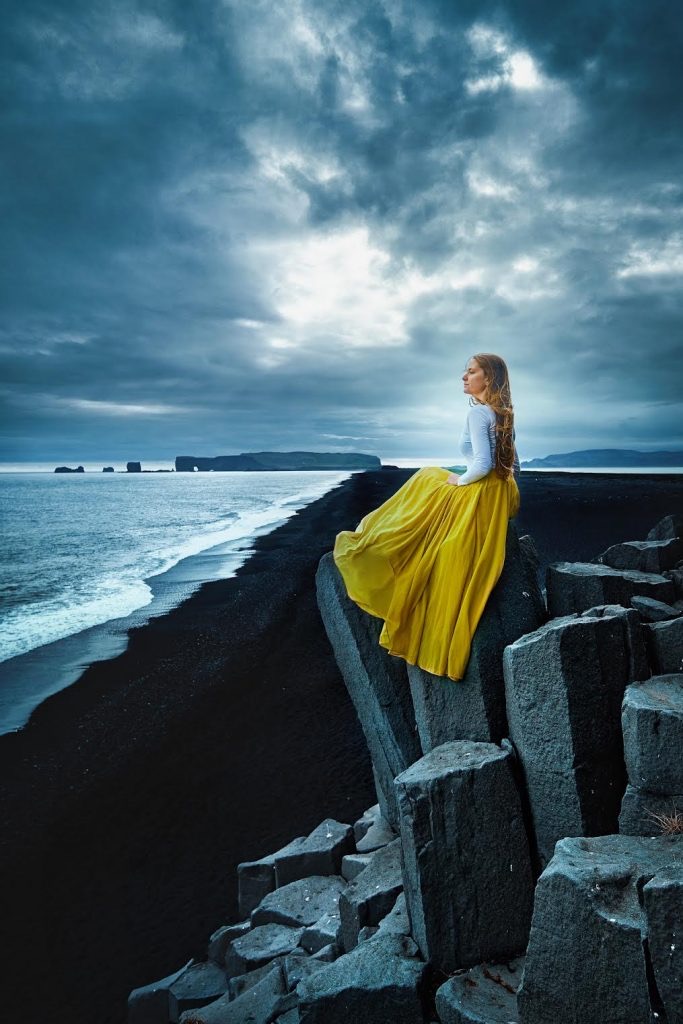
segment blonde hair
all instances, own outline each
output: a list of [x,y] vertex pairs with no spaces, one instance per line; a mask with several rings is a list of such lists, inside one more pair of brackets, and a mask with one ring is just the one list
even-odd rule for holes
[[492,353],[479,353],[471,356],[483,370],[486,383],[483,395],[478,400],[493,407],[496,417],[496,441],[494,463],[494,470],[499,477],[506,479],[513,475],[513,469],[515,453],[514,444],[514,411],[511,398],[509,376],[506,364],[502,358]]

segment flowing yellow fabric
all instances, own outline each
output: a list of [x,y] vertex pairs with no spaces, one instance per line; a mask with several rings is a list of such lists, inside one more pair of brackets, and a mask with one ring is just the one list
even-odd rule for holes
[[503,480],[492,470],[481,479],[462,486],[446,483],[450,471],[440,467],[425,467],[414,474],[389,499],[362,519],[355,531],[342,531],[336,536],[333,557],[344,580],[349,597],[365,611],[385,621],[378,641],[387,651],[431,673],[457,680],[464,678],[474,632],[504,565],[508,520],[518,514],[520,498],[515,478]]

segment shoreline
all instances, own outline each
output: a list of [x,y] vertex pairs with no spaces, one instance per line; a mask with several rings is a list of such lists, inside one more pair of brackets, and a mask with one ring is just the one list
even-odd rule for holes
[[[0,737],[19,731],[27,725],[33,712],[48,698],[75,683],[90,666],[97,662],[108,661],[126,651],[130,631],[147,626],[151,619],[168,613],[188,599],[204,584],[230,578],[251,555],[257,538],[280,527],[299,510],[305,507],[295,498],[273,508],[273,521],[247,529],[244,537],[221,541],[182,557],[162,571],[140,579],[151,591],[151,599],[125,615],[114,617],[36,647],[0,662],[1,689],[0,694]],[[333,491],[344,481],[338,481],[322,494],[311,498],[307,505]]]
[[[367,747],[326,638],[315,600],[315,567],[341,529],[353,529],[362,516],[388,498],[413,471],[387,469],[355,474],[254,542],[254,551],[231,578],[204,584],[179,606],[132,631],[125,653],[90,666],[77,682],[43,701],[24,730],[0,737],[0,776],[3,780],[3,823],[0,851],[4,889],[5,1005],[27,1019],[50,1018],[72,1024],[124,1024],[127,992],[184,965],[190,956],[203,958],[208,937],[217,926],[236,920],[236,863],[258,857],[309,831],[328,815],[350,823],[376,800]],[[642,539],[662,515],[683,510],[683,478],[572,478],[563,473],[523,477],[518,531],[533,536],[543,565],[556,560],[588,560],[619,539]]]

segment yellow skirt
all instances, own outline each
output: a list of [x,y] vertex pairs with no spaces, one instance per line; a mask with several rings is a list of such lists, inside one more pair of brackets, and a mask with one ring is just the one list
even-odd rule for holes
[[437,466],[420,469],[389,499],[362,519],[355,531],[342,531],[336,537],[333,555],[350,598],[365,611],[385,621],[378,643],[389,652],[433,674],[460,681],[465,675],[472,639],[489,597],[503,569],[508,521],[518,513],[520,501],[518,486],[513,477],[503,480],[492,470],[482,479],[460,487],[446,482],[450,471]]

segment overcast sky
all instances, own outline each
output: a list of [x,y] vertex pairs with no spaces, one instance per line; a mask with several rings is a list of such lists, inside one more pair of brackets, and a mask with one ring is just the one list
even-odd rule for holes
[[476,351],[497,351],[510,367],[520,458],[591,447],[683,449],[682,26],[680,7],[669,0],[581,0],[567,4],[363,0],[181,0],[86,2],[14,0],[3,15],[3,77],[9,92],[1,114],[2,257],[0,363],[3,462],[154,460],[262,449],[356,450],[388,457],[457,456],[457,440],[467,405],[460,379],[465,362]]

